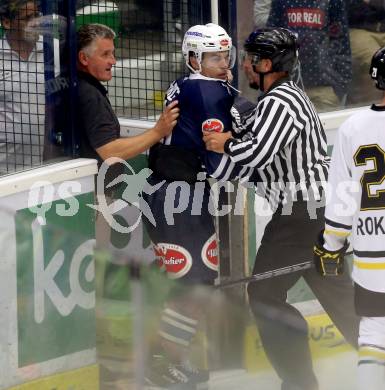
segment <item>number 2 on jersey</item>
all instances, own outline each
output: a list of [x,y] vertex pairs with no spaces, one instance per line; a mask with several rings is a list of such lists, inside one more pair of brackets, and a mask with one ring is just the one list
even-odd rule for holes
[[356,166],[360,166],[367,165],[370,160],[373,161],[373,168],[371,169],[365,170],[360,180],[362,188],[361,210],[366,210],[385,209],[385,188],[381,189],[376,189],[373,187],[383,185],[385,178],[385,152],[378,144],[372,144],[370,145],[363,145],[359,147],[354,156],[354,161]]

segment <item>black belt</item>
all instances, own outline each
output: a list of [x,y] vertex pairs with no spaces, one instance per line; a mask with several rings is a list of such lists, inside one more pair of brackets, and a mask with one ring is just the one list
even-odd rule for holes
[[202,171],[202,164],[198,155],[194,152],[190,150],[173,145],[156,144],[151,148],[149,158],[149,168],[159,177],[168,181],[184,181],[191,184],[196,182],[198,173]]

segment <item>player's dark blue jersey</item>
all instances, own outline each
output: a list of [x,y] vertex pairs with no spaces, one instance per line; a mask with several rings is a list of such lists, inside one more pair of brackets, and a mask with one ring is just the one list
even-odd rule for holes
[[[155,250],[170,278],[179,279],[193,283],[212,283],[217,276],[217,245],[213,218],[209,210],[214,210],[210,196],[210,184],[205,180],[200,201],[195,198],[195,178],[202,164],[209,175],[228,168],[227,162],[232,163],[227,156],[206,150],[203,140],[203,129],[220,132],[232,130],[231,110],[234,100],[233,92],[225,81],[207,78],[198,74],[176,80],[171,84],[167,92],[166,105],[175,100],[179,101],[180,115],[172,134],[162,141],[167,145],[172,145],[161,158],[154,157],[154,173],[147,181],[153,187],[165,179],[163,184],[157,191],[144,193],[143,197],[149,206],[156,222],[156,226],[145,219],[146,230],[155,246]],[[182,185],[183,191],[175,197],[170,197],[174,188],[173,182],[184,181],[174,173],[184,171],[184,160],[193,160],[197,156],[197,171],[193,170],[193,179],[187,187]],[[187,202],[186,207],[175,214],[173,223],[166,217],[180,199]],[[200,202],[197,209],[195,202]],[[154,156],[158,153],[153,149]]]
[[213,173],[219,165],[223,155],[206,150],[202,137],[202,129],[219,132],[230,131],[232,127],[232,119],[230,111],[234,101],[235,94],[225,81],[205,77],[199,74],[191,74],[190,76],[179,79],[173,82],[168,89],[166,99],[166,105],[175,100],[179,101],[180,114],[177,123],[170,136],[163,140],[165,144],[173,145],[196,152],[199,156],[209,175]]

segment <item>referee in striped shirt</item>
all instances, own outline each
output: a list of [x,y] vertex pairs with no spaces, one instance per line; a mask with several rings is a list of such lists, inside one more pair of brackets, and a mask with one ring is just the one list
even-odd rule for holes
[[[313,243],[323,225],[322,185],[327,179],[329,160],[325,133],[313,105],[305,93],[288,77],[298,61],[298,49],[295,35],[286,29],[282,28],[255,30],[245,42],[246,55],[243,66],[251,86],[262,91],[250,125],[250,115],[243,121],[242,130],[231,133],[205,133],[204,138],[207,149],[225,154],[220,170],[216,172],[217,178],[235,177],[231,171],[248,168],[251,173],[249,179],[255,183],[257,193],[265,197],[274,211],[272,218],[266,227],[253,270],[255,274],[308,261],[313,258]],[[265,351],[282,382],[282,390],[318,390],[317,378],[314,373],[308,342],[308,329],[306,321],[298,310],[286,302],[288,290],[303,276],[323,307],[349,342],[355,346],[357,341],[359,318],[355,315],[352,284],[347,273],[339,280],[322,278],[313,268],[249,284],[248,289],[250,303]]]

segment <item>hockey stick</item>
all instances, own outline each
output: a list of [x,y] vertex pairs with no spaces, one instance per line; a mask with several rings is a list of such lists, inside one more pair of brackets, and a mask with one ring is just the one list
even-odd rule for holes
[[313,260],[289,266],[272,270],[257,274],[247,277],[236,280],[221,283],[215,286],[217,288],[226,288],[241,284],[253,282],[271,278],[274,277],[288,274],[308,269],[313,267]]

